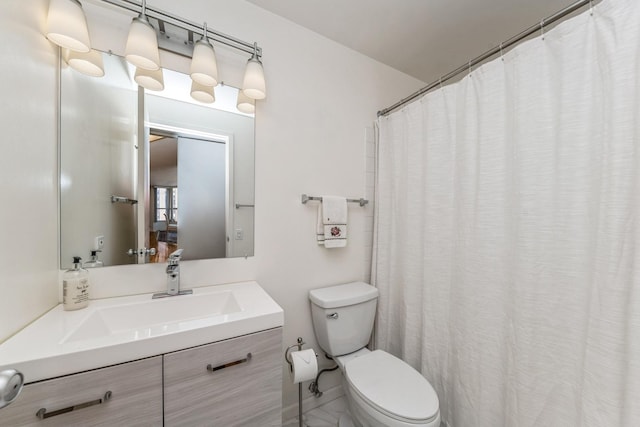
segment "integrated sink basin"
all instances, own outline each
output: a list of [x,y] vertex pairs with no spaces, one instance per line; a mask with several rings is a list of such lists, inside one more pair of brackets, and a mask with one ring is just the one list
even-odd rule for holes
[[218,317],[241,311],[240,305],[231,290],[215,292],[190,294],[160,299],[147,299],[142,301],[97,308],[76,327],[62,342],[92,340],[97,338],[119,334],[131,335],[135,339],[150,337],[195,327],[202,323],[210,322]]
[[11,368],[20,370],[25,376],[25,382],[31,382],[157,355],[283,326],[284,322],[283,311],[255,281],[195,288],[193,294],[157,299],[153,299],[151,294],[92,300],[87,308],[76,311],[65,311],[58,305],[21,331],[0,345],[0,370]]

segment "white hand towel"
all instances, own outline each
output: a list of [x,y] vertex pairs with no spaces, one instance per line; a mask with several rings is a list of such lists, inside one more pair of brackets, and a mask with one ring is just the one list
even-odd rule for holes
[[335,196],[322,196],[322,217],[324,240],[324,245],[328,248],[345,247],[347,244],[347,221],[348,211],[346,198]]
[[326,225],[331,224],[346,224],[348,214],[346,198],[335,196],[322,196],[323,223]]
[[324,229],[323,216],[322,204],[318,204],[317,217],[316,232],[316,236],[317,244],[320,245],[324,245],[325,239]]

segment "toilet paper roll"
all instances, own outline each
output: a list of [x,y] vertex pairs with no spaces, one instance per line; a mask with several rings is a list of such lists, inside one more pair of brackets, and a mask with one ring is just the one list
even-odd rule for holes
[[292,367],[291,376],[294,384],[315,379],[318,369],[316,355],[315,351],[312,349],[308,349],[304,350],[291,352]]

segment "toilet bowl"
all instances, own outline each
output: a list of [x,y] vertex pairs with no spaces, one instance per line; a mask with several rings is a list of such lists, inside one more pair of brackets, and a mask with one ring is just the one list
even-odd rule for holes
[[350,358],[349,355],[335,358],[343,372],[343,386],[356,425],[383,427],[438,427],[440,423],[439,401],[435,391],[427,380],[418,372],[401,360],[381,350],[370,351],[363,349],[358,357]]
[[353,425],[360,427],[440,427],[439,399],[431,384],[417,371],[403,361],[388,353],[381,350],[370,351],[366,347],[372,331],[378,293],[376,288],[361,281],[309,291],[310,296],[314,329],[320,347],[337,362],[343,374],[343,386],[352,417]]

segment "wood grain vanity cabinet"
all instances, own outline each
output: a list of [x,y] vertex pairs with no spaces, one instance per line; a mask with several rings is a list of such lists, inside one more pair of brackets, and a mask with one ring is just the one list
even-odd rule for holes
[[234,427],[262,427],[281,426],[282,358],[282,328],[266,331],[164,355],[164,406],[166,427],[193,426]]
[[0,410],[0,427],[32,426],[44,427],[93,426],[162,426],[162,356],[150,358],[39,382],[26,385],[14,403]]
[[270,427],[281,426],[282,356],[282,327],[268,330],[136,361],[28,384],[14,403],[0,410],[0,427],[83,427],[100,426],[119,427],[142,426],[235,427]]

